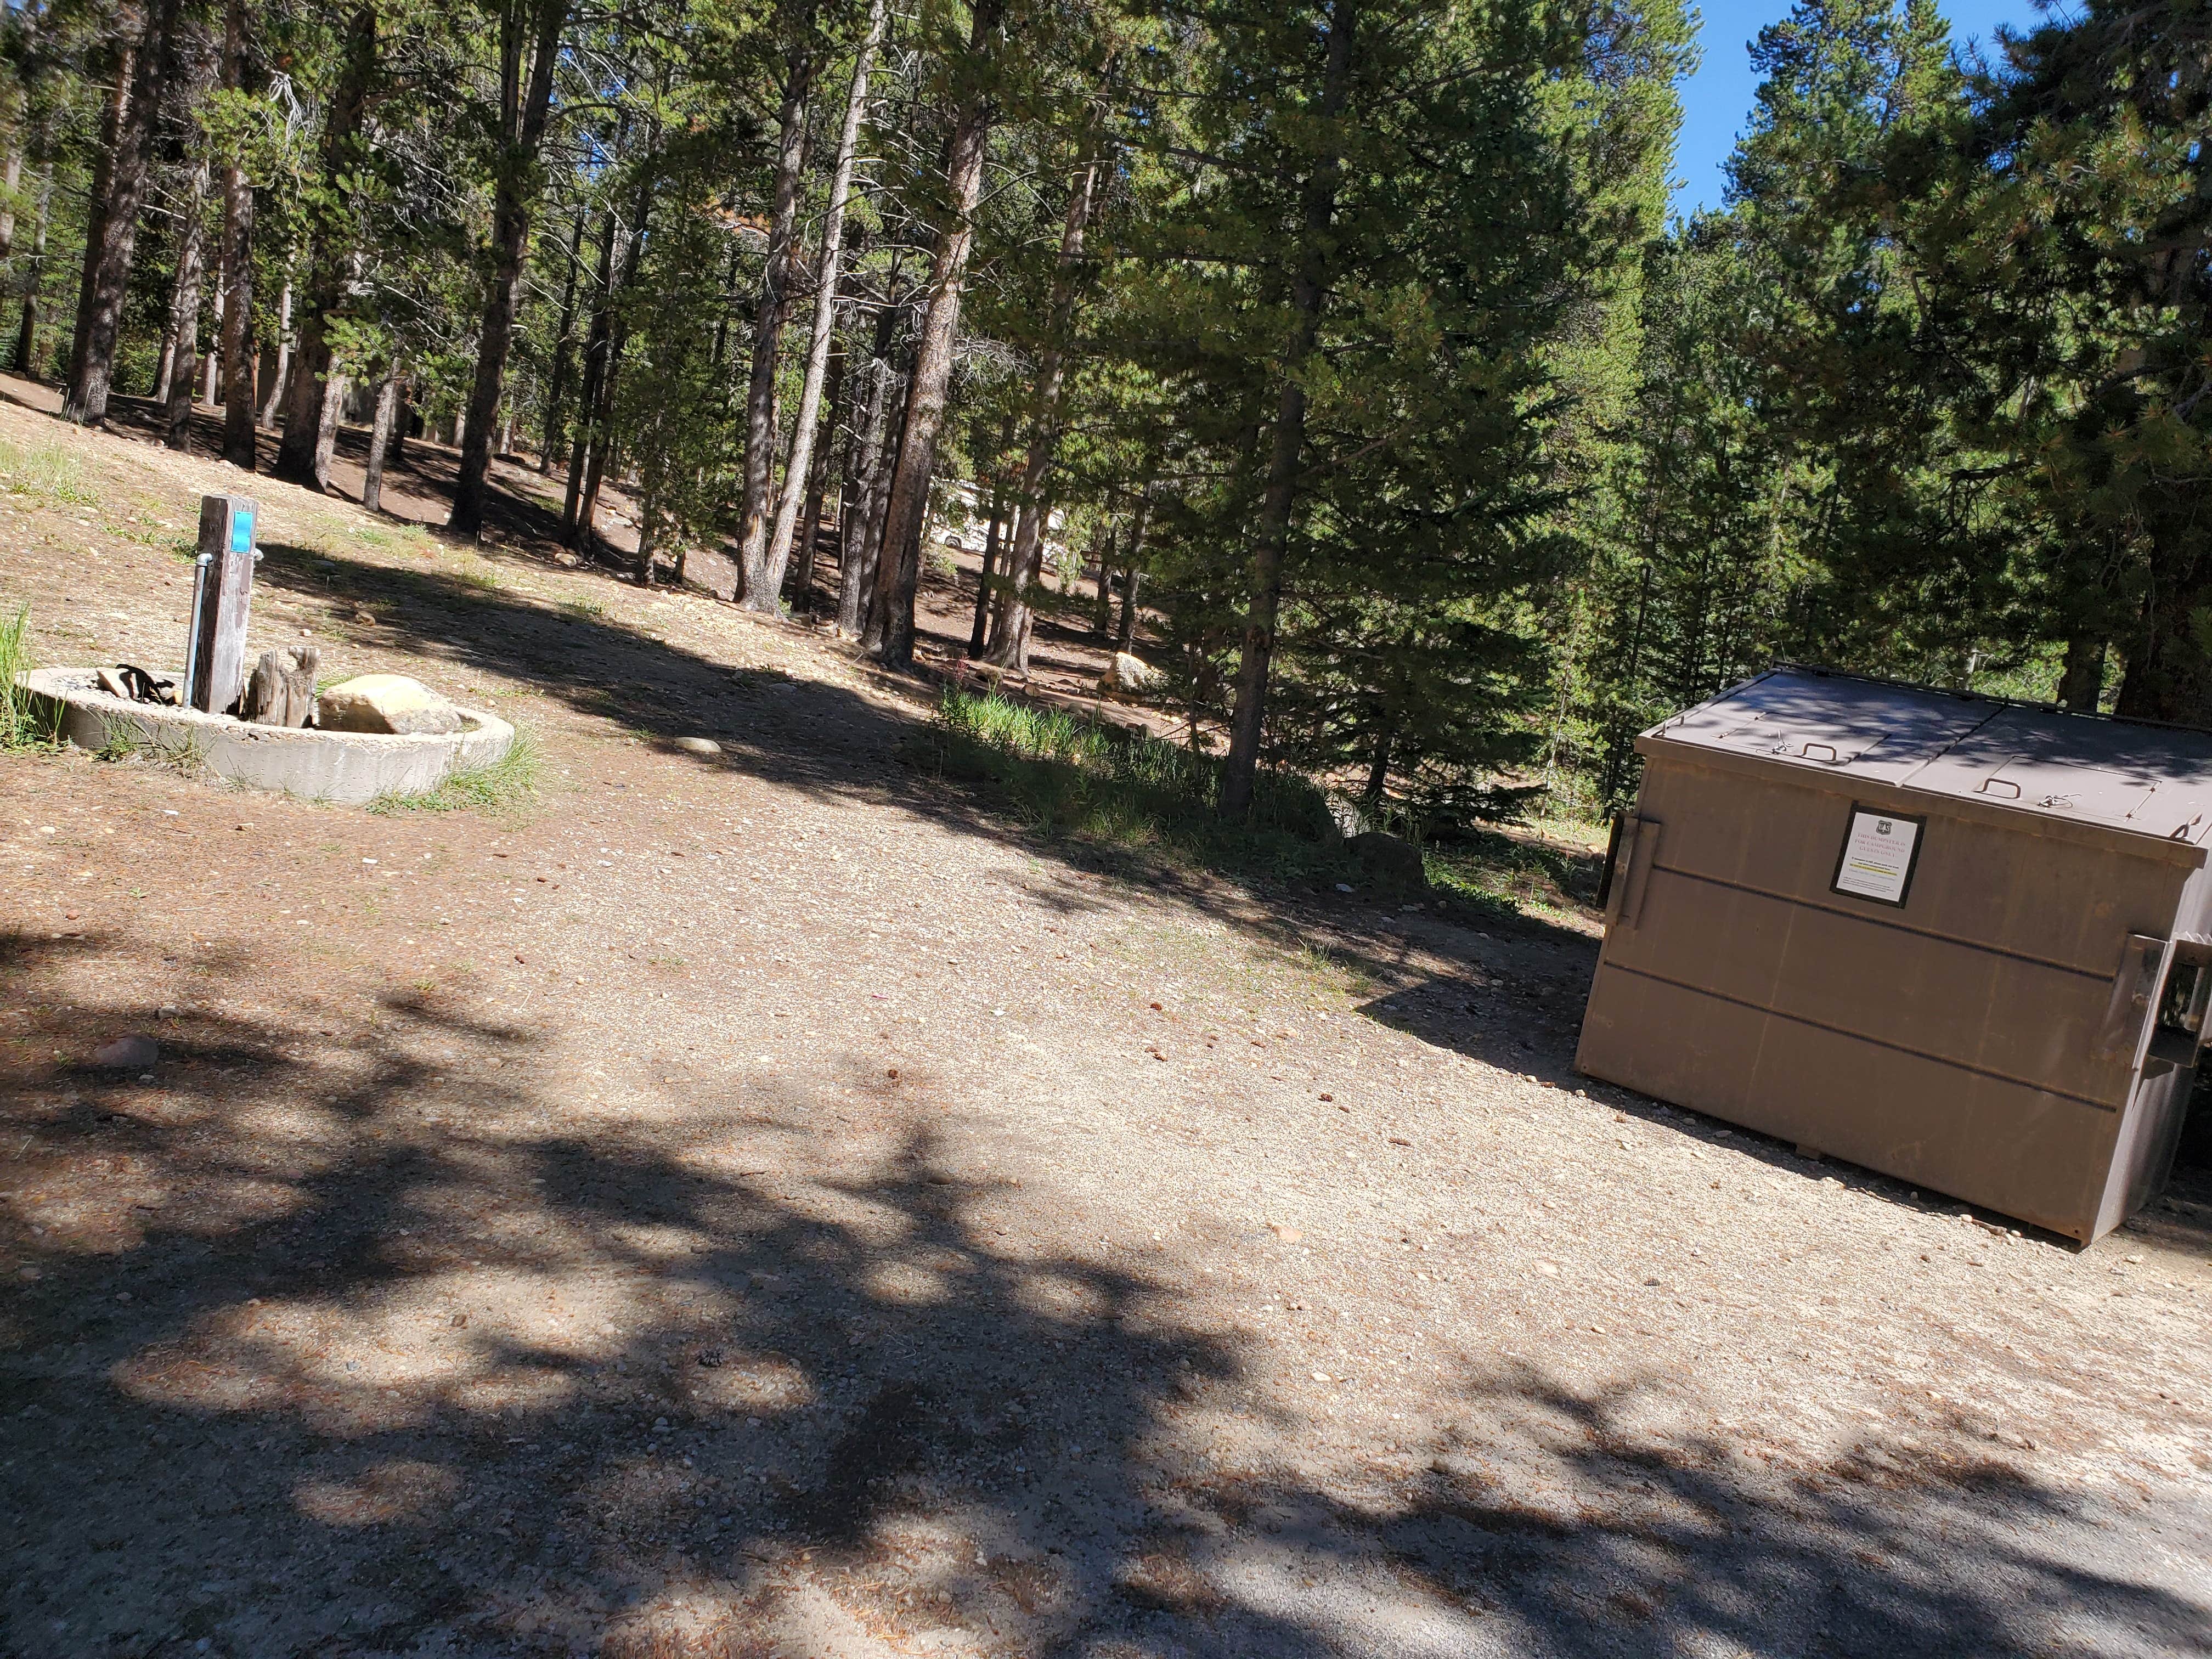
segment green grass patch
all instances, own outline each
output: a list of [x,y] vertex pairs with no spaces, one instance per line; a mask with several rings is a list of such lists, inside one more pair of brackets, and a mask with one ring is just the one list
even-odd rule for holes
[[1441,896],[1498,914],[1584,917],[1594,901],[1603,852],[1529,836],[1487,831],[1425,848],[1425,864],[1431,885]]
[[1243,824],[1228,823],[1215,811],[1223,762],[1158,738],[998,696],[945,690],[931,731],[933,758],[944,776],[991,785],[1033,833],[1127,850],[1164,853],[1218,868],[1287,878],[1337,877],[1350,862],[1319,786],[1295,772],[1264,770],[1256,781],[1253,812]]
[[496,592],[501,588],[502,583],[496,571],[489,565],[479,561],[464,562],[456,574],[459,580],[467,585],[487,592]]
[[76,456],[57,444],[28,447],[0,439],[0,486],[17,494],[38,495],[73,505],[90,507],[99,505],[99,495],[83,483],[82,464]]
[[433,789],[415,793],[381,795],[370,804],[370,811],[388,815],[413,811],[440,812],[470,810],[508,818],[521,817],[538,795],[544,759],[528,733],[518,728],[506,754],[487,765],[453,771]]
[[605,607],[598,601],[586,598],[573,598],[561,601],[560,609],[564,612],[577,618],[589,620],[602,618],[605,615]]
[[59,710],[49,705],[42,711],[18,683],[19,678],[28,674],[36,665],[28,641],[28,608],[21,606],[12,618],[0,617],[0,751],[53,746],[59,740]]
[[[1036,835],[1237,874],[1326,885],[1341,881],[1370,891],[1376,883],[1339,834],[1320,784],[1294,771],[1263,771],[1256,781],[1253,816],[1243,825],[1224,823],[1215,811],[1223,761],[1150,735],[1008,699],[946,690],[928,737],[929,756],[943,776],[983,785]],[[1483,830],[1422,849],[1431,890],[1444,907],[1579,922],[1588,917],[1601,855],[1569,836]],[[1317,975],[1345,969],[1323,957],[1304,964]]]

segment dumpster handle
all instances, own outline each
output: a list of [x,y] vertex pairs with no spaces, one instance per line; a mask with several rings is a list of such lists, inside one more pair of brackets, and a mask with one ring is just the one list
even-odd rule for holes
[[2152,935],[2129,934],[2113,980],[2108,1006],[2092,1052],[2094,1058],[2133,1066],[2144,1028],[2152,1012],[2167,948],[2167,941]]
[[1622,834],[1624,860],[1620,873],[1613,886],[1613,907],[1607,917],[1608,927],[1632,930],[1638,924],[1662,827],[1659,822],[1638,817],[1625,821]]
[[1614,868],[1621,857],[1621,826],[1628,823],[1628,815],[1624,811],[1613,811],[1612,826],[1606,834],[1606,861],[1597,875],[1597,908],[1613,916],[1613,890],[1620,883],[1620,875]]

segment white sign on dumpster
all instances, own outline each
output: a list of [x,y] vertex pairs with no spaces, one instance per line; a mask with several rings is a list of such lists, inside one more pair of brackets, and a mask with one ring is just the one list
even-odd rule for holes
[[1914,868],[1922,819],[1854,807],[1832,890],[1893,905],[1903,905]]

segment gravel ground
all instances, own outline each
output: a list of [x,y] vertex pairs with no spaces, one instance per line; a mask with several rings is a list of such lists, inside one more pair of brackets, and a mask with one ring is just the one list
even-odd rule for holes
[[[256,648],[311,634],[331,673],[390,667],[491,706],[533,732],[546,760],[541,799],[520,816],[371,814],[230,791],[139,763],[0,757],[0,1571],[9,1654],[823,1656],[2200,1654],[2212,1649],[2211,1186],[2198,1177],[2089,1253],[1572,1075],[1569,1061],[1595,942],[1576,927],[1455,921],[1376,896],[1264,891],[1040,847],[909,762],[925,700],[817,635],[498,549],[487,559],[259,479],[267,538]],[[0,604],[31,603],[45,661],[146,659],[181,631],[192,496],[240,476],[6,407],[0,440],[69,448],[80,483],[0,493]],[[131,1033],[161,1043],[146,1071],[102,1071],[94,1051]]]

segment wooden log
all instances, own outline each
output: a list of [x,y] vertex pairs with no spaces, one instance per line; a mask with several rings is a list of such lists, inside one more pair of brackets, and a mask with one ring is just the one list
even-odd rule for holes
[[316,707],[316,680],[320,654],[318,648],[310,647],[263,653],[251,676],[241,706],[242,718],[253,723],[290,727],[306,726]]

